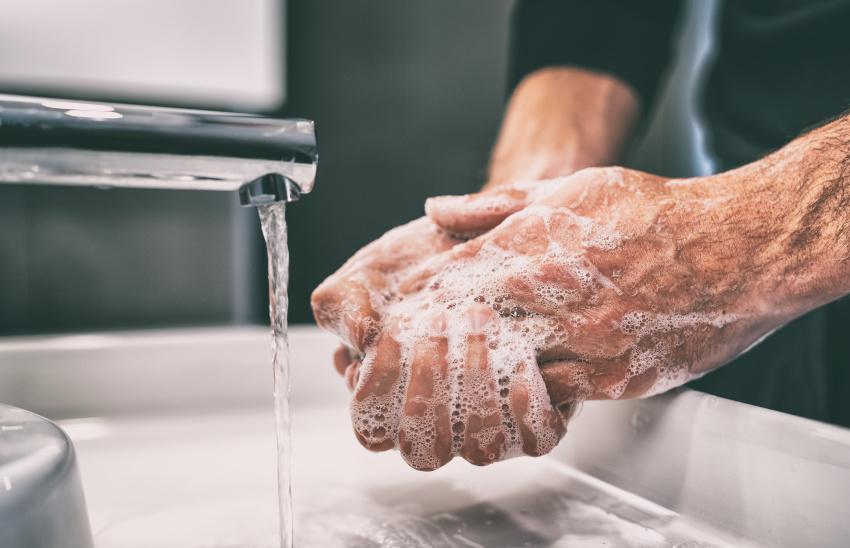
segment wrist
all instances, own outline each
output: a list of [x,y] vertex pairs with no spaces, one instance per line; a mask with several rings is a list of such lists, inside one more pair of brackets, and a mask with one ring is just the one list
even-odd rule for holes
[[748,167],[715,175],[666,182],[670,195],[660,215],[660,223],[674,240],[675,262],[683,267],[694,301],[702,301],[727,312],[760,318],[777,326],[798,314],[799,304],[789,302],[787,297],[793,291],[782,275],[786,254],[784,241],[787,230],[785,223],[791,208],[777,198],[778,191],[770,185],[763,171]]
[[846,118],[832,123],[795,141],[763,160],[765,176],[775,189],[776,200],[784,204],[783,209],[787,212],[782,224],[783,228],[781,246],[785,297],[797,306],[802,313],[832,301],[850,292],[850,238],[848,234],[848,218],[850,214],[850,173],[847,141],[848,123]]

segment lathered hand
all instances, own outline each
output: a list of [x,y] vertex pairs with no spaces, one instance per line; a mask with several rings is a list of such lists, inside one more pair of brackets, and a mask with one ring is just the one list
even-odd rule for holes
[[[398,447],[406,460],[417,469],[435,469],[459,454],[474,464],[487,464],[512,455],[546,453],[556,445],[576,404],[586,399],[612,399],[649,395],[676,386],[717,366],[741,352],[782,320],[766,313],[747,280],[739,276],[749,256],[733,246],[742,239],[733,226],[723,222],[735,190],[721,180],[669,181],[643,173],[613,167],[584,170],[573,176],[536,185],[513,186],[466,197],[440,197],[428,203],[429,216],[449,231],[487,231],[418,265],[397,285],[402,297],[387,304],[382,314],[382,328],[353,373],[354,391],[352,418],[358,439],[371,450]],[[494,201],[504,214],[502,222],[494,215]]]
[[[321,325],[333,329],[362,355],[347,369],[353,390],[352,417],[357,438],[368,448],[382,451],[396,446],[412,467],[434,470],[458,454],[479,465],[513,455],[546,453],[557,443],[576,404],[583,400],[634,397],[660,392],[725,363],[777,327],[810,310],[850,293],[850,230],[846,221],[850,192],[850,117],[845,116],[796,140],[770,156],[738,169],[706,178],[670,180],[619,168],[585,169],[572,176],[536,184],[502,186],[473,196],[432,198],[425,207],[433,223],[421,220],[395,231],[358,254],[314,294],[314,311]],[[448,234],[478,235],[468,242]]]
[[394,229],[357,252],[335,273],[324,281],[313,293],[312,300],[314,315],[318,325],[337,334],[343,343],[334,354],[334,364],[340,374],[344,374],[351,384],[357,358],[365,349],[373,345],[380,331],[383,311],[399,294],[399,281],[413,268],[419,265],[422,261],[451,248],[462,241],[446,233],[427,218],[421,218]]
[[[784,320],[771,312],[760,294],[758,277],[741,276],[755,267],[752,249],[763,244],[756,231],[752,241],[740,235],[741,226],[727,221],[746,209],[747,198],[725,177],[670,181],[644,173],[617,168],[593,168],[531,190],[524,206],[489,233],[431,261],[415,274],[429,300],[467,305],[477,299],[496,311],[500,319],[490,335],[498,344],[534,357],[556,408],[587,399],[614,399],[651,395],[681,384],[730,360]],[[462,197],[436,197],[427,206],[430,215],[447,230],[474,230],[478,211],[491,198],[487,193]]]

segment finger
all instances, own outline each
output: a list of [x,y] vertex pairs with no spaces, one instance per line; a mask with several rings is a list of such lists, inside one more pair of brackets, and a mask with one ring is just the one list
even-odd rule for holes
[[[537,441],[534,433],[527,420],[530,409],[529,394],[523,379],[515,378],[510,384],[509,392],[512,411],[522,446],[523,453],[530,455],[537,455]],[[524,370],[517,373],[523,374]],[[520,366],[524,369],[524,365]]]
[[393,448],[398,430],[400,380],[401,376],[401,348],[390,328],[381,332],[373,350],[367,353],[359,367],[359,374],[351,403],[351,417],[357,439],[368,449],[375,451],[384,451]]
[[592,371],[590,365],[586,363],[566,360],[557,360],[544,363],[540,365],[540,371],[552,404],[558,411],[568,410],[571,404],[589,399],[595,394],[595,390],[590,381]]
[[416,343],[412,353],[409,378],[399,433],[399,448],[404,459],[412,467],[419,470],[433,470],[451,461],[452,435],[449,414],[448,341],[446,335],[446,320],[442,312],[431,319],[432,334]]
[[407,224],[392,230],[365,248],[366,251],[360,259],[349,261],[344,268],[351,270],[373,270],[389,276],[414,266],[434,255],[450,249],[462,241],[447,233],[439,227],[428,217],[422,217]]
[[460,451],[464,459],[475,465],[487,465],[501,458],[505,452],[507,440],[503,425],[498,384],[490,370],[486,337],[484,330],[493,313],[490,308],[483,306],[470,307],[468,315],[469,333],[466,338],[467,348],[464,361],[462,384],[460,388],[462,404],[460,415],[463,420],[458,424],[463,436]]
[[513,417],[520,440],[523,453],[530,456],[540,456],[549,452],[555,447],[565,432],[565,422],[553,407],[547,394],[546,388],[540,377],[523,362],[517,367],[510,385],[509,393]]
[[350,350],[347,346],[341,345],[334,351],[333,357],[334,367],[340,375],[345,375],[347,367],[354,361],[351,355]]
[[491,229],[499,224],[508,216],[524,208],[528,202],[528,186],[511,185],[499,188],[495,190],[460,196],[441,196],[428,199],[425,205],[426,214],[439,226],[448,232],[459,234],[480,233]]
[[429,218],[423,217],[391,230],[355,253],[337,272],[322,283],[314,292],[312,298],[313,312],[318,325],[335,333],[361,352],[373,342],[379,328],[380,318],[385,307],[393,298],[389,289],[390,281],[408,276],[407,272],[429,258],[451,249],[460,242],[435,225]]
[[333,276],[324,281],[312,294],[311,303],[316,321],[319,326],[336,334],[349,346],[361,353],[372,344],[380,328],[380,318],[372,303],[372,296],[375,287],[384,284],[381,276],[373,272],[360,272],[351,277]]
[[361,364],[359,361],[355,361],[348,365],[344,373],[344,376],[347,388],[351,391],[353,391],[357,385],[359,381],[360,368]]
[[604,361],[596,364],[589,377],[590,381],[594,388],[594,399],[620,399],[623,395],[629,383],[629,353],[615,358]]

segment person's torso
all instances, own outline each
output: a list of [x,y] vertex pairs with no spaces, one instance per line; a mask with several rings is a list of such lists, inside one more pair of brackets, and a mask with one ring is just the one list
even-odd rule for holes
[[717,36],[716,56],[704,97],[704,110],[713,151],[723,169],[747,163],[780,147],[804,131],[845,111],[850,104],[850,0],[728,0],[722,5]]

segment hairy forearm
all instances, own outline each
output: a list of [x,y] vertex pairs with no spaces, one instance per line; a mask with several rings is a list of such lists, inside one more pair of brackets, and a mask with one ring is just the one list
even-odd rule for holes
[[798,287],[790,288],[802,298],[801,305],[808,307],[818,306],[850,292],[850,195],[850,116],[844,116],[799,138],[783,149],[770,162],[775,178],[789,196],[798,196],[790,215],[787,232],[783,242],[790,258],[781,275],[792,280],[799,280]]
[[721,185],[741,196],[733,206],[723,209],[722,218],[712,219],[737,233],[743,264],[737,265],[743,275],[753,274],[765,305],[781,318],[789,319],[850,293],[850,116],[844,116],[798,138],[771,155],[738,169],[714,177]]
[[502,126],[491,159],[488,186],[520,181],[538,180],[567,175],[585,167],[609,165],[617,162],[638,118],[640,109],[637,97],[629,86],[613,77],[576,68],[554,67],[539,70],[527,76],[514,91],[507,108]]

